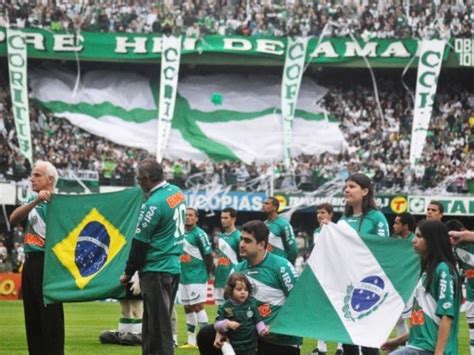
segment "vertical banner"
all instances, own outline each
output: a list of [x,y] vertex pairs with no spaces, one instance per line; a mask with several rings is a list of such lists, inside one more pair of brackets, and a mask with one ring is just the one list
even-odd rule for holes
[[298,37],[294,39],[288,36],[287,48],[283,76],[281,94],[281,105],[283,128],[284,164],[287,169],[290,165],[292,136],[292,125],[295,113],[296,105],[304,70],[305,60],[309,37]]
[[32,150],[30,124],[27,78],[27,51],[25,39],[25,35],[19,30],[7,28],[7,45],[8,57],[9,75],[13,114],[14,114],[15,125],[18,142],[21,152],[32,166]]
[[418,67],[416,92],[413,122],[410,149],[410,163],[411,167],[415,166],[421,157],[425,143],[431,117],[435,94],[436,94],[438,78],[442,63],[446,42],[442,40],[423,40],[421,44]]
[[162,42],[161,68],[159,101],[158,122],[157,152],[157,160],[161,162],[167,143],[171,127],[171,122],[173,118],[176,98],[178,79],[181,51],[181,36],[177,37],[171,36],[162,36]]

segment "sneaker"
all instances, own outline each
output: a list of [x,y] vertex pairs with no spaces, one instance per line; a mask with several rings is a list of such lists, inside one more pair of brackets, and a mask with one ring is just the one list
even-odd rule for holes
[[99,339],[102,344],[121,344],[120,335],[120,333],[118,331],[114,330],[107,330],[109,331],[104,331],[104,332],[100,334]]
[[184,345],[177,347],[180,349],[198,349],[198,346],[196,345],[185,343]]
[[123,345],[132,345],[130,346],[137,345],[141,345],[142,343],[142,339],[141,334],[137,333],[132,333],[128,332],[126,333],[122,333],[120,336],[120,344]]

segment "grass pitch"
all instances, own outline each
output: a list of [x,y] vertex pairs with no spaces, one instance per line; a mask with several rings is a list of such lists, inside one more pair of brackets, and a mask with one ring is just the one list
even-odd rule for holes
[[[115,345],[104,345],[99,342],[99,334],[104,330],[116,328],[118,323],[120,308],[118,303],[112,302],[92,302],[88,303],[64,304],[66,334],[65,343],[65,353],[83,355],[104,354],[109,355],[120,354],[141,355],[140,347],[135,347]],[[0,305],[0,354],[10,355],[27,354],[27,349],[23,315],[22,301],[2,301]],[[468,332],[465,318],[461,316],[459,339],[459,355],[469,355],[469,347]],[[184,344],[186,340],[186,328],[183,307],[177,305],[179,326],[178,333],[179,343]],[[305,355],[309,354],[316,344],[316,340],[305,338],[301,354]],[[205,306],[211,322],[215,319],[216,311],[216,306]],[[176,354],[181,355],[196,355],[200,353],[196,350],[183,350],[177,349]],[[328,354],[335,354],[335,344],[329,344]]]

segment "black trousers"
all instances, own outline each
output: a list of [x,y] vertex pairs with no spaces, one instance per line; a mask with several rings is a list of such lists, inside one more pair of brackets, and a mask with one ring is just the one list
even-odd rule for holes
[[64,316],[62,304],[55,304],[45,305],[43,299],[43,288],[44,252],[32,252],[26,254],[26,258],[22,274],[22,291],[25,323],[29,355],[60,355],[64,354]]
[[[359,355],[359,346],[355,345],[343,344],[343,351],[344,355]],[[379,349],[375,348],[363,347],[361,347],[361,351],[362,355],[379,355],[380,353]]]
[[[202,328],[199,332],[197,336],[197,343],[201,355],[222,355],[222,352],[218,349],[216,349],[213,345],[216,333],[213,325],[209,325]],[[295,347],[279,345],[268,343],[263,341],[259,339],[257,351],[257,355],[300,355],[300,349]]]
[[142,338],[142,354],[151,355],[169,355],[174,354],[174,346],[172,330],[171,315],[179,283],[179,274],[173,274],[157,272],[145,272],[140,274],[140,285],[142,293],[143,301]]

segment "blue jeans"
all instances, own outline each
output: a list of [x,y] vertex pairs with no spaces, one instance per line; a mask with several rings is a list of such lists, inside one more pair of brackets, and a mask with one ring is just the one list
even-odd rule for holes
[[431,351],[421,350],[420,350],[408,347],[404,346],[406,347],[402,347],[390,353],[390,355],[431,355],[435,353]]

